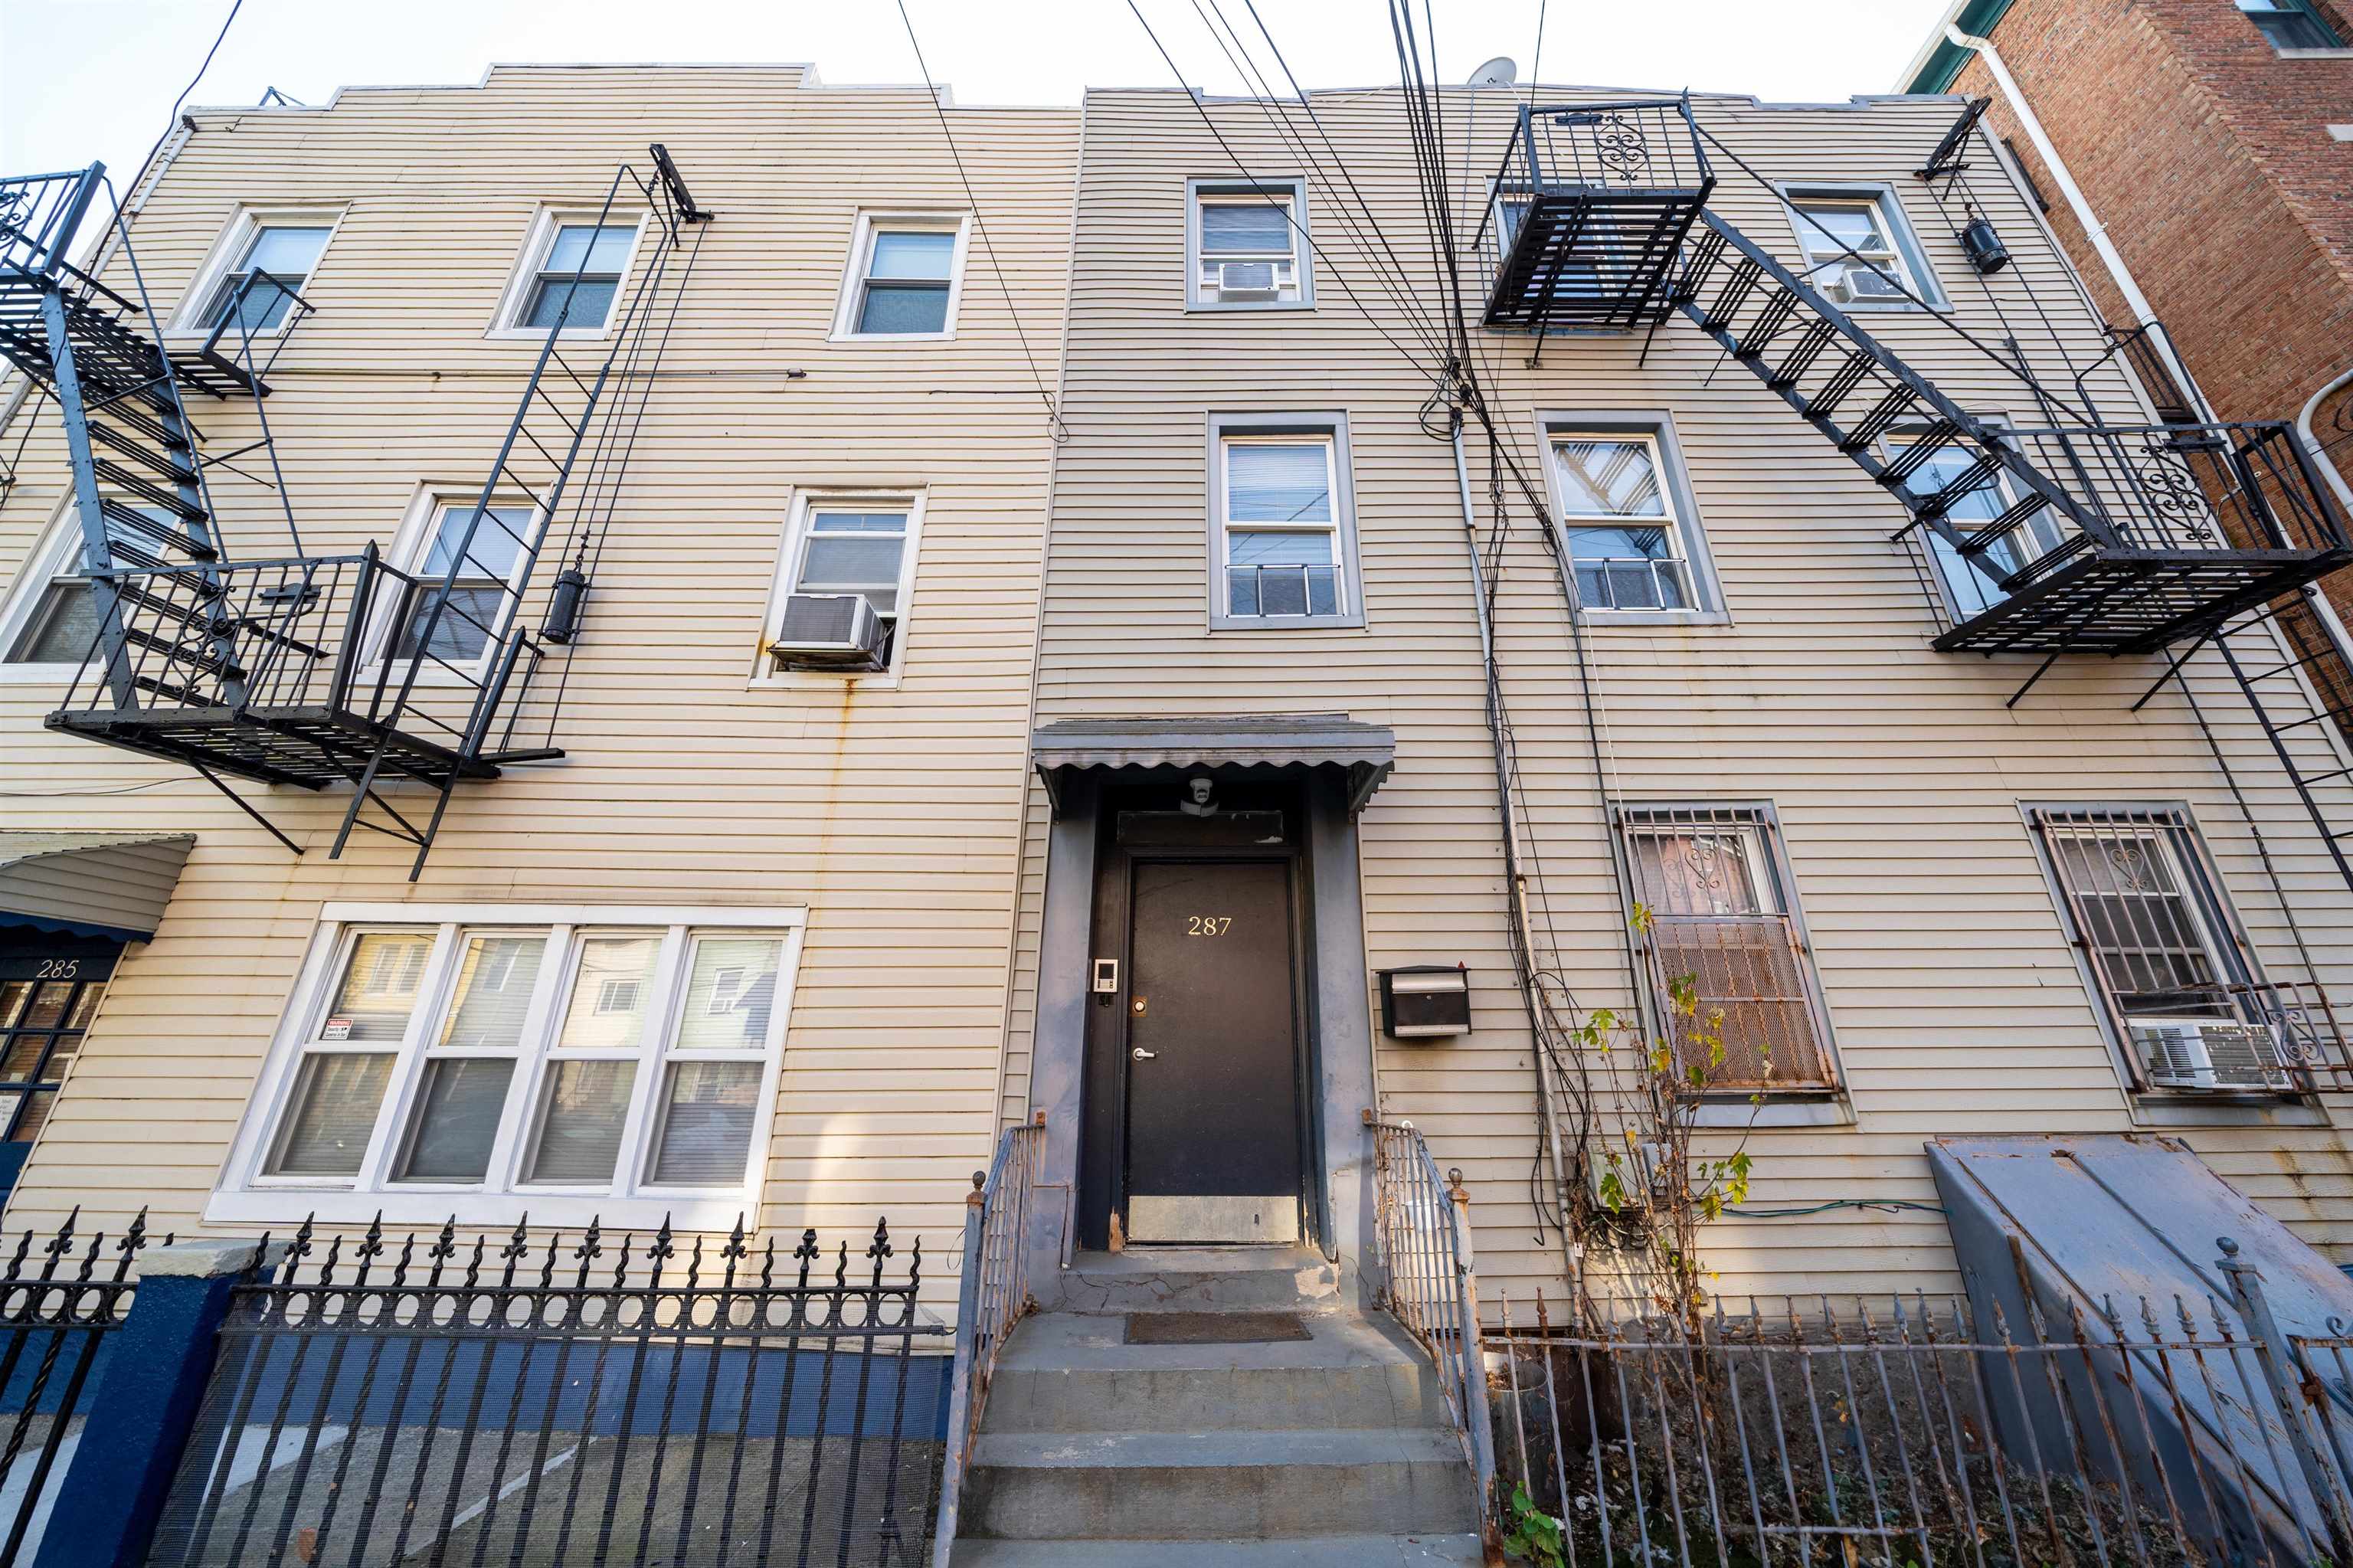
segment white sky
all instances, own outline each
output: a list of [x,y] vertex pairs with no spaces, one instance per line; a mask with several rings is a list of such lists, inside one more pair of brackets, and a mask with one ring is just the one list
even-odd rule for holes
[[[920,80],[892,0],[246,0],[191,104],[250,105],[270,86],[302,102],[321,103],[341,85],[473,83],[491,61],[809,61],[833,84]],[[1887,90],[1946,8],[1945,0],[1674,0],[1633,4],[1547,0],[1541,75],[1546,82],[1745,91],[1778,101],[1830,101]],[[79,167],[99,158],[125,180],[140,163],[228,12],[229,0],[0,0],[0,175]],[[964,103],[1076,103],[1084,86],[1173,85],[1172,76],[1123,0],[907,0],[932,72]],[[1380,0],[1257,0],[1259,13],[1304,86],[1360,86],[1396,80],[1396,55]],[[1458,82],[1491,55],[1513,56],[1527,80],[1535,52],[1539,0],[1433,0],[1441,79]],[[1229,93],[1240,86],[1191,0],[1137,0],[1190,84]],[[1245,37],[1257,38],[1242,0],[1219,0]]]

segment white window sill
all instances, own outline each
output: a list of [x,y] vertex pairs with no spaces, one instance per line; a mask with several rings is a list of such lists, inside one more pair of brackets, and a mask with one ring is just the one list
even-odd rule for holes
[[96,666],[42,662],[0,662],[0,685],[54,685],[63,689]]
[[2275,54],[2283,59],[2343,59],[2353,58],[2353,48],[2275,48]]
[[852,332],[829,334],[826,341],[830,344],[861,345],[950,343],[955,340],[956,333],[952,329],[944,332],[918,334],[858,333]]
[[2165,1128],[2246,1127],[2316,1128],[2332,1125],[2326,1108],[2306,1098],[2260,1094],[2201,1094],[2192,1091],[2129,1091],[2133,1122],[2139,1126]]
[[[200,344],[212,335],[213,329],[208,326],[166,326],[162,333],[163,339],[169,343]],[[256,342],[275,339],[283,335],[288,328],[282,323],[277,326],[252,331],[248,336]],[[221,344],[227,346],[244,341],[244,334],[237,334],[233,327],[221,334]]]
[[1851,1104],[1842,1094],[1828,1094],[1801,1098],[1767,1096],[1759,1105],[1745,1099],[1704,1101],[1694,1108],[1693,1126],[1704,1128],[1791,1128],[1852,1126],[1856,1119]]
[[1361,614],[1316,617],[1243,617],[1214,616],[1208,628],[1211,633],[1279,633],[1314,630],[1362,630],[1366,629],[1366,619]]
[[1245,301],[1225,302],[1197,299],[1187,301],[1186,313],[1230,313],[1312,311],[1315,308],[1314,300],[1290,301]]
[[676,1231],[726,1232],[741,1219],[748,1231],[755,1224],[756,1196],[738,1191],[718,1194],[707,1191],[622,1198],[535,1191],[497,1194],[473,1190],[391,1190],[371,1192],[298,1187],[275,1187],[214,1192],[202,1215],[206,1224],[261,1224],[290,1231],[308,1217],[327,1224],[367,1224],[380,1213],[386,1224],[434,1227],[452,1219],[463,1228],[510,1229],[528,1214],[533,1226],[579,1229],[594,1220],[608,1231],[626,1229],[651,1230],[667,1221]]
[[901,673],[896,668],[881,672],[849,672],[795,671],[750,676],[745,683],[746,691],[823,691],[848,685],[854,689],[894,691],[900,688]]
[[[485,341],[543,344],[550,334],[545,330],[512,327],[499,327],[487,330],[483,334]],[[568,343],[602,341],[611,336],[611,328],[608,324],[597,329],[568,328],[557,334],[559,341]]]
[[1598,628],[1613,626],[1640,627],[1715,626],[1731,624],[1731,617],[1725,611],[1635,610],[1587,609],[1582,611],[1582,619],[1588,624]]

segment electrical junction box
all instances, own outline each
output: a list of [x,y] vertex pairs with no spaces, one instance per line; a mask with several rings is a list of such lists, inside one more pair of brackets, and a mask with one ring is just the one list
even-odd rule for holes
[[1423,1040],[1469,1034],[1472,1029],[1467,969],[1458,966],[1413,966],[1378,971],[1383,1033],[1400,1040]]

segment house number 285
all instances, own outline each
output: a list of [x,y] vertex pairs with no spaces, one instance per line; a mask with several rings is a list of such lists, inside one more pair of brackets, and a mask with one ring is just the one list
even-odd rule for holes
[[1188,916],[1187,936],[1219,937],[1225,935],[1232,923],[1231,916]]

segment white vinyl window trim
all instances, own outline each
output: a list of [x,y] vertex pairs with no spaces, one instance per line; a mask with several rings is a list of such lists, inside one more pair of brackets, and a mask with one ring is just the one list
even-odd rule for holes
[[[536,210],[485,338],[545,343],[547,330],[522,324],[534,299],[541,272],[565,227],[596,227],[600,209],[543,207]],[[616,211],[604,215],[604,228],[627,228],[632,232],[626,253],[621,259],[615,291],[603,321],[585,325],[576,311],[559,335],[562,341],[591,341],[609,336],[626,313],[631,279],[645,241],[647,224],[643,213]]]
[[[443,525],[476,503],[479,488],[453,489],[427,484],[413,495],[385,558],[391,566],[430,585],[438,581],[446,564],[427,574]],[[494,633],[470,659],[448,659],[448,666],[428,658],[418,672],[418,685],[463,685],[483,677],[521,606],[512,593],[500,593],[496,616],[487,623]],[[375,598],[375,617],[365,630],[369,660],[359,679],[364,685],[375,682],[388,656],[394,665],[396,681],[406,677],[399,670],[409,655],[393,612],[398,599],[390,582]],[[503,577],[470,565],[456,591],[464,593],[470,577],[477,587],[515,588],[530,566],[526,552],[517,547]],[[494,495],[490,506],[512,525],[519,516],[523,525],[518,530],[527,541],[541,525],[541,514],[522,495]],[[468,554],[478,562],[493,559],[489,550],[512,545],[496,520],[485,518]],[[433,638],[436,645],[455,635],[451,612],[445,610]],[[462,633],[469,638],[482,635],[469,625]],[[427,598],[420,589],[418,616]]]
[[[1798,274],[1841,309],[1849,312],[1918,311],[1924,307],[1941,310],[1947,303],[1894,187],[1879,183],[1832,183],[1786,184],[1779,188],[1801,261]],[[1840,217],[1865,219],[1870,237],[1841,232]],[[1859,284],[1852,280],[1856,272],[1865,274]]]
[[58,505],[0,599],[0,684],[58,684],[70,681],[89,665],[82,661],[18,662],[8,658],[49,600],[51,588],[81,577],[84,541],[74,500],[69,494]]
[[[958,211],[881,209],[858,213],[828,341],[871,344],[954,341],[956,333],[970,230],[969,214]],[[954,246],[947,270],[944,323],[939,332],[861,332],[859,325],[872,276],[878,236],[896,233],[942,233],[954,235]]]
[[[1306,182],[1299,177],[1254,178],[1194,178],[1187,183],[1185,218],[1186,305],[1188,311],[1236,312],[1313,309],[1314,302],[1314,262]],[[1282,241],[1243,248],[1219,247],[1210,241],[1206,207],[1280,207],[1283,217]],[[1219,268],[1226,262],[1267,264],[1277,268],[1277,286],[1271,292],[1229,295],[1219,286]]]
[[[421,906],[327,905],[206,1217],[214,1222],[274,1223],[314,1213],[324,1222],[364,1221],[381,1211],[388,1221],[512,1226],[524,1211],[550,1224],[653,1225],[667,1217],[681,1229],[723,1229],[758,1209],[806,911],[616,906]],[[733,1180],[693,1184],[656,1181],[667,1097],[675,1069],[703,1062],[727,1062],[757,1070],[742,1169]],[[483,1175],[478,1180],[405,1179],[434,1062],[512,1061]],[[565,1063],[627,1062],[633,1068],[610,1181],[533,1180],[532,1161],[545,1131],[548,1098]],[[384,1086],[352,1174],[279,1172],[311,1059],[372,1055],[386,1059]],[[765,1029],[756,1042],[717,1048],[686,1043],[699,944],[713,941],[776,943],[776,971]],[[511,1045],[448,1038],[466,951],[476,938],[543,941],[526,1005],[515,1015]],[[430,943],[396,1039],[353,1039],[353,1020],[330,1018],[352,956],[364,938],[414,935]],[[656,948],[640,993],[638,1038],[625,1046],[566,1044],[573,1020],[595,1010],[604,988],[575,985],[590,943],[650,939]]]
[[[301,282],[294,288],[307,299],[326,261],[348,209],[341,207],[241,207],[224,227],[164,330],[168,337],[205,338],[212,333],[215,311],[234,274],[242,267],[264,228],[324,228],[328,232]],[[266,328],[255,328],[254,337],[272,336],[285,330],[292,319],[290,310],[284,318]],[[238,335],[233,327],[223,337],[223,347],[229,347]]]
[[[1220,631],[1273,631],[1301,629],[1359,629],[1366,625],[1347,421],[1344,411],[1210,415],[1208,452],[1208,608],[1209,628]],[[1236,454],[1250,448],[1321,448],[1324,488],[1297,516],[1281,515],[1236,499],[1232,476]],[[1313,554],[1319,544],[1328,552],[1329,603],[1320,609],[1313,602],[1321,587],[1310,574],[1326,569],[1327,562],[1285,561],[1284,555]],[[1286,589],[1293,571],[1299,572],[1300,608],[1266,609],[1265,588]],[[1250,590],[1238,598],[1238,574],[1249,574]]]
[[[926,501],[923,490],[869,492],[823,491],[796,493],[791,503],[764,619],[760,652],[748,684],[754,688],[839,685],[846,680],[884,690],[896,689],[906,661],[910,629],[913,621],[916,572]],[[894,624],[889,664],[881,672],[779,671],[766,648],[780,635],[786,599],[797,589],[811,538],[813,517],[823,513],[902,513],[906,519],[892,620]]]

